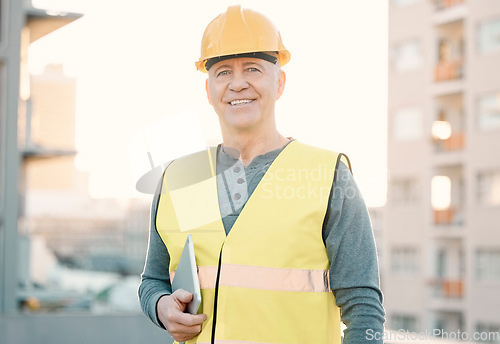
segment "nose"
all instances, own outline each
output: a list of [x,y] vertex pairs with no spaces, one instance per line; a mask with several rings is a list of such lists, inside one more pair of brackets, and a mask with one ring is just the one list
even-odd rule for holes
[[233,91],[238,92],[243,90],[249,87],[249,85],[244,75],[244,73],[238,72],[234,72],[231,79],[229,84],[229,88]]

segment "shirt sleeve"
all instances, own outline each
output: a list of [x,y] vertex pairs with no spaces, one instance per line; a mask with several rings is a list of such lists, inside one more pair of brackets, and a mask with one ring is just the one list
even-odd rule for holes
[[163,324],[158,320],[156,305],[161,296],[172,294],[172,292],[169,274],[169,267],[170,257],[168,251],[159,234],[156,227],[156,215],[161,191],[162,179],[157,188],[152,202],[150,218],[150,223],[148,247],[144,269],[141,275],[141,282],[138,289],[138,294],[141,307],[144,313],[159,327],[164,328]]
[[343,344],[378,343],[382,344],[382,340],[374,341],[374,334],[378,334],[377,338],[381,336],[385,320],[385,313],[382,303],[383,296],[380,287],[377,253],[371,224],[367,208],[358,188],[349,169],[344,163],[339,160],[334,184],[331,191],[329,205],[325,218],[323,229],[323,237],[330,262],[330,284],[338,305],[341,311],[341,319],[345,326]]

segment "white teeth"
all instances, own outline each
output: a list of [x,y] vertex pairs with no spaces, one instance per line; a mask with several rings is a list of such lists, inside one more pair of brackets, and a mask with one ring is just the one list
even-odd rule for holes
[[229,103],[232,105],[236,105],[243,104],[251,102],[251,100],[246,100],[246,99],[244,100],[234,100]]

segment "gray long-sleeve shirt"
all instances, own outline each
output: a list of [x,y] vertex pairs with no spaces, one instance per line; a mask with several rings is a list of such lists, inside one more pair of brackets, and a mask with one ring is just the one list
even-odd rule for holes
[[[341,312],[341,319],[347,327],[344,333],[344,344],[381,343],[373,340],[373,333],[383,333],[385,314],[382,304],[382,295],[379,285],[378,263],[372,229],[366,205],[348,168],[344,163],[339,162],[335,181],[330,194],[329,204],[323,227],[323,238],[330,263],[330,284]],[[271,164],[284,147],[258,156],[246,167],[236,158],[219,148],[217,156],[217,178],[219,205],[226,234],[230,231],[246,201],[251,195]],[[148,252],[140,286],[138,291],[142,309],[157,326],[163,327],[157,318],[156,305],[160,297],[171,293],[171,286],[169,276],[169,254],[156,229],[156,215],[160,192],[161,182],[152,202]]]

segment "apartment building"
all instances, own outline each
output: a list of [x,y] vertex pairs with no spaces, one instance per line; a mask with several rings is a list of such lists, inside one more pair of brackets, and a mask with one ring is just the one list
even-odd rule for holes
[[58,13],[47,11],[33,7],[30,0],[0,0],[0,7],[0,253],[0,314],[15,312],[17,307],[16,298],[18,279],[18,224],[19,216],[22,211],[19,206],[22,202],[19,196],[19,192],[22,187],[21,174],[24,156],[38,154],[38,151],[30,151],[25,145],[23,133],[19,133],[18,128],[23,127],[30,111],[30,84],[28,66],[28,48],[31,43],[80,17],[80,14],[68,13]]
[[[470,336],[475,332],[500,332],[500,191],[500,0],[391,0],[389,11],[389,73],[388,164],[390,175],[384,237],[384,246],[387,268],[384,278],[385,305],[387,312],[387,328],[420,331],[437,329],[466,332]],[[500,342],[498,337],[484,341]]]

